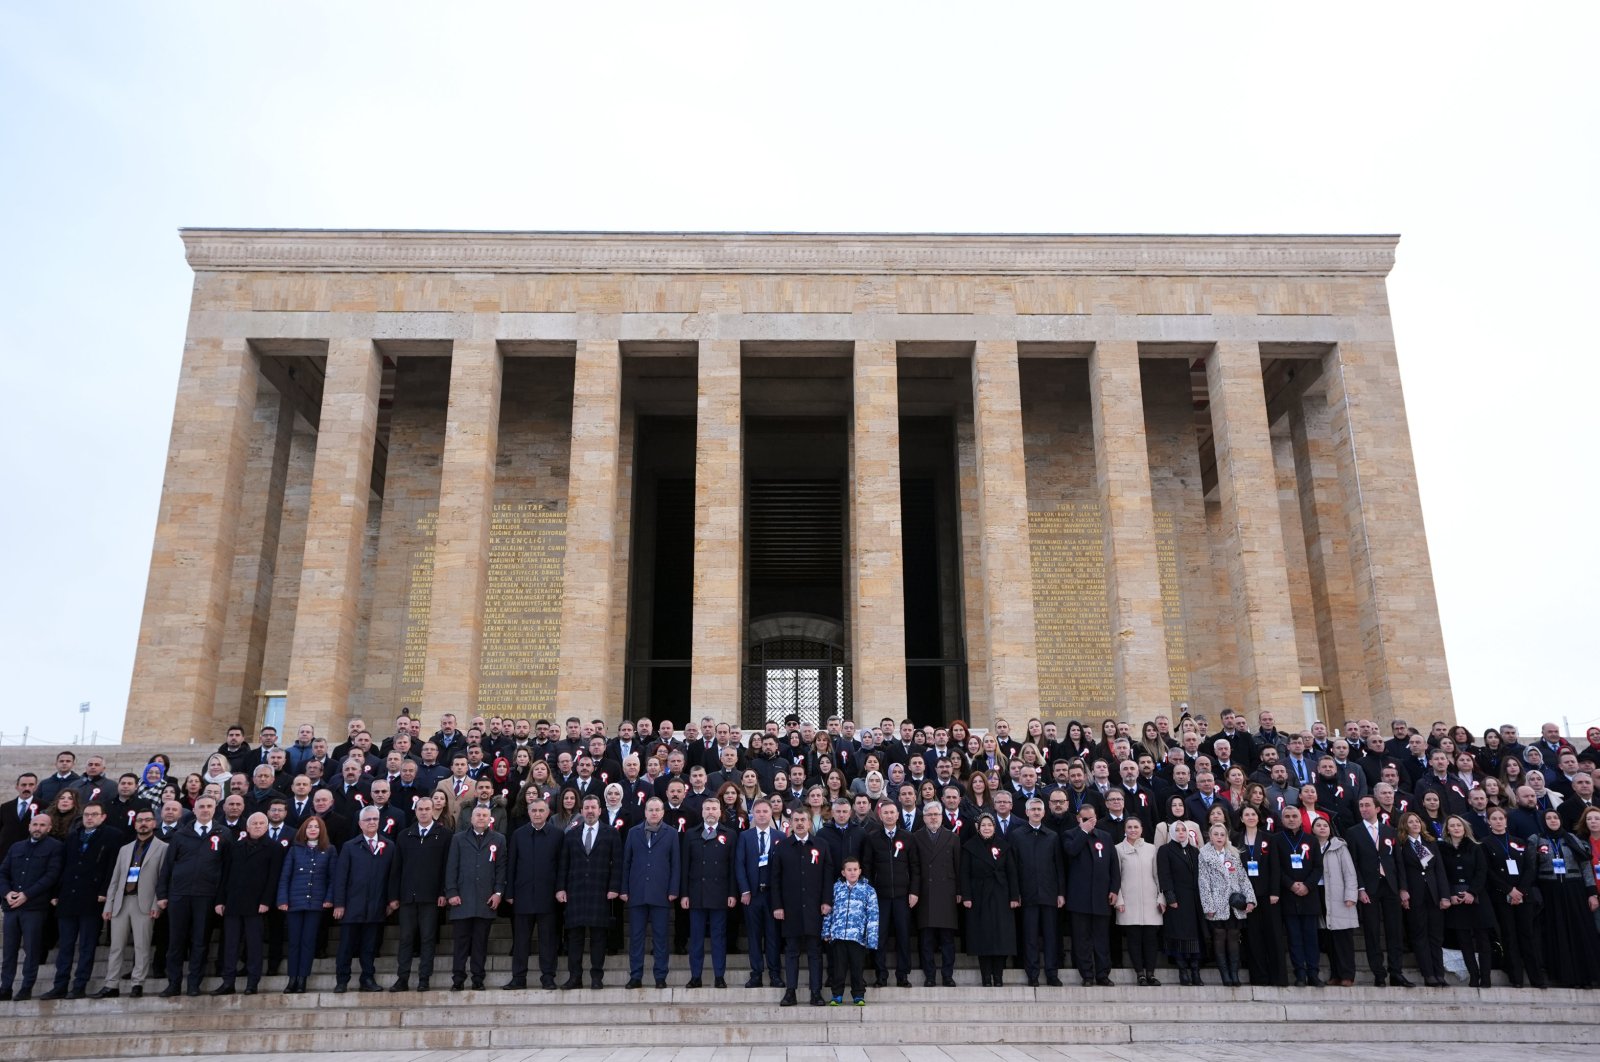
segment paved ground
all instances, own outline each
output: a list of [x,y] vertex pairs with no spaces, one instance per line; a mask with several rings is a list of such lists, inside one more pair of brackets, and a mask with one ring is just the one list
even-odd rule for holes
[[[1223,1045],[1208,1047],[1189,1045],[1132,1044],[1115,1046],[1007,1047],[904,1045],[897,1047],[683,1048],[677,1047],[598,1049],[571,1048],[377,1053],[359,1052],[333,1052],[311,1055],[320,1062],[836,1062],[1100,1062],[1266,1062],[1282,1058],[1281,1046]],[[1372,1051],[1368,1045],[1301,1043],[1295,1057],[1310,1062],[1371,1062]],[[228,1055],[188,1056],[184,1062],[306,1062],[306,1053],[287,1055]],[[1546,1046],[1537,1051],[1541,1062],[1577,1062],[1594,1058],[1591,1048]],[[83,1060],[87,1062],[141,1062],[132,1055],[114,1059]]]

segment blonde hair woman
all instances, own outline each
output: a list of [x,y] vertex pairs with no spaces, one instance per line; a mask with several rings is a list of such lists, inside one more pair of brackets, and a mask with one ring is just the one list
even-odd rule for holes
[[1199,884],[1202,912],[1210,924],[1218,968],[1225,986],[1239,987],[1239,928],[1255,906],[1255,895],[1240,853],[1229,843],[1227,826],[1214,822],[1209,828],[1208,843],[1201,848],[1198,861]]

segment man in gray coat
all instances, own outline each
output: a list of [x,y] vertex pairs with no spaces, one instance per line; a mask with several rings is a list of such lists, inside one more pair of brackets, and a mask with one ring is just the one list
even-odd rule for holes
[[484,987],[489,930],[499,906],[505,888],[506,842],[503,835],[490,829],[492,819],[489,807],[479,806],[472,809],[470,826],[453,837],[446,867],[445,894],[454,936],[452,991],[463,990],[470,957],[473,989],[480,990]]
[[119,981],[122,973],[124,952],[131,937],[133,950],[130,996],[137,998],[143,995],[143,985],[150,968],[153,936],[157,913],[156,885],[167,850],[167,844],[156,836],[156,815],[151,809],[137,811],[133,824],[135,839],[120,849],[107,889],[103,918],[110,926],[110,949],[107,955],[104,984],[94,998],[114,998],[120,996]]
[[653,796],[645,804],[643,826],[630,831],[624,843],[621,898],[629,913],[630,979],[625,987],[637,990],[642,984],[645,930],[648,922],[652,938],[656,988],[665,988],[671,949],[668,927],[671,907],[677,898],[681,878],[680,839],[677,832],[663,828],[664,802]]

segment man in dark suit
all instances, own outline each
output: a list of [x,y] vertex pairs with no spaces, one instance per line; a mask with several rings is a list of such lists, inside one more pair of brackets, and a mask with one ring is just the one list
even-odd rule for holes
[[882,931],[876,957],[877,988],[888,985],[888,956],[891,934],[895,944],[897,987],[910,987],[910,949],[912,919],[908,899],[911,889],[911,863],[910,842],[913,832],[904,828],[897,806],[886,800],[879,803],[876,812],[881,829],[864,832],[861,854],[866,876],[878,895]]
[[710,931],[715,988],[725,988],[727,925],[728,914],[737,902],[738,888],[735,870],[735,849],[731,832],[720,823],[721,803],[714,796],[703,802],[701,827],[684,835],[682,840],[680,906],[689,913],[689,959],[690,977],[686,988],[702,987],[705,936]]
[[549,804],[544,799],[534,799],[527,804],[530,821],[515,831],[510,838],[506,901],[513,906],[512,968],[510,980],[502,987],[509,990],[526,988],[533,933],[538,935],[541,989],[551,990],[556,987],[556,970],[560,916],[556,900],[560,855],[564,839],[562,832],[549,823]]
[[682,876],[680,861],[681,849],[680,832],[664,825],[664,806],[660,798],[652,798],[645,803],[643,825],[630,831],[624,841],[621,898],[628,910],[630,975],[626,988],[635,989],[642,985],[645,931],[648,926],[652,940],[656,988],[664,988],[670,959],[669,926],[671,909],[677,898]]
[[[62,869],[55,900],[59,936],[54,984],[40,999],[59,999],[69,997],[75,999],[84,998],[94,959],[108,883],[121,844],[121,835],[106,824],[104,808],[98,803],[84,805],[81,823],[70,832],[64,844]],[[72,972],[75,958],[77,964],[76,977]]]
[[1084,985],[1111,986],[1109,943],[1110,917],[1114,894],[1120,890],[1119,862],[1108,834],[1096,828],[1097,816],[1093,807],[1086,805],[1077,812],[1078,827],[1065,832],[1061,838],[1066,868],[1066,908],[1071,914],[1074,951],[1077,967]]
[[581,807],[583,823],[567,830],[561,849],[556,900],[565,905],[564,920],[567,936],[569,975],[561,987],[570,990],[580,988],[585,934],[588,938],[592,989],[603,988],[606,936],[611,920],[611,902],[619,896],[622,884],[621,840],[616,829],[601,828],[600,796],[592,794],[584,798]]
[[1059,835],[1044,826],[1045,802],[1036,797],[1026,803],[1027,824],[1007,834],[1018,866],[1018,878],[1021,889],[1022,954],[1029,987],[1038,987],[1041,971],[1051,986],[1059,987],[1060,944],[1059,911],[1065,904],[1066,887],[1064,853]]
[[[0,900],[4,905],[3,960],[0,964],[0,1002],[15,999],[20,1002],[30,999],[42,956],[45,921],[62,869],[64,850],[62,842],[48,835],[53,821],[48,811],[38,810],[29,818],[27,839],[12,846],[0,863]],[[25,953],[21,983],[12,997],[19,949]]]
[[908,904],[914,912],[921,936],[921,956],[925,987],[934,987],[937,962],[944,987],[954,987],[953,973],[958,912],[960,841],[954,830],[944,828],[944,814],[939,805],[930,803],[923,808],[923,829],[911,835],[910,853],[912,860]]
[[750,826],[739,834],[735,867],[736,884],[745,913],[749,956],[752,972],[744,987],[757,988],[762,986],[763,969],[768,970],[774,987],[784,987],[784,982],[780,966],[779,926],[771,916],[770,891],[771,861],[784,836],[772,822],[771,806],[764,798],[752,805]]
[[1377,799],[1369,794],[1358,801],[1358,811],[1361,820],[1344,834],[1350,848],[1358,882],[1358,915],[1376,985],[1382,987],[1387,982],[1399,987],[1411,987],[1412,983],[1404,977],[1401,969],[1403,940],[1399,892],[1403,888],[1395,854],[1399,839],[1395,830],[1379,821]]
[[821,935],[823,919],[831,909],[832,884],[837,873],[827,849],[810,833],[810,813],[797,808],[790,816],[790,836],[772,852],[771,900],[773,917],[780,923],[785,943],[786,989],[779,1006],[796,1006],[800,952],[806,951],[813,1007],[827,1005],[822,993]]
[[391,992],[408,991],[412,959],[420,940],[418,967],[418,991],[427,991],[432,974],[439,933],[439,913],[445,906],[444,879],[452,831],[435,821],[432,800],[420,800],[415,811],[416,822],[401,833],[395,844],[396,854],[389,885],[389,911],[398,913],[399,936],[396,980],[390,987]]
[[387,913],[388,881],[395,854],[393,843],[380,833],[380,809],[374,805],[362,809],[358,821],[360,835],[346,842],[340,849],[333,875],[333,918],[340,923],[340,940],[336,963],[335,993],[347,991],[353,959],[359,952],[361,966],[360,991],[365,992],[382,991],[376,980],[375,957],[384,917]]
[[228,846],[233,842],[231,836],[215,822],[216,800],[202,796],[195,801],[193,823],[179,826],[168,839],[168,852],[162,864],[157,892],[158,903],[170,919],[167,959],[168,984],[161,994],[172,998],[183,992],[184,966],[188,961],[188,995],[198,997],[207,949],[207,921],[221,889]]
[[73,787],[82,777],[75,772],[76,756],[69,750],[63,750],[55,756],[56,772],[40,781],[36,789],[36,801],[39,807],[50,807],[62,788]]
[[445,872],[445,895],[454,937],[451,991],[464,989],[469,966],[474,991],[484,988],[489,930],[504,894],[507,856],[505,836],[493,830],[490,809],[481,805],[472,809],[470,826],[465,830],[458,830],[452,841]]
[[39,806],[34,797],[39,778],[29,771],[18,776],[16,783],[16,795],[11,801],[0,805],[0,860],[4,859],[11,846],[29,836],[28,822]]
[[263,971],[263,946],[268,912],[275,907],[278,882],[286,848],[268,837],[268,820],[265,814],[256,811],[247,817],[243,834],[230,846],[217,912],[223,917],[222,982],[212,995],[225,996],[234,993],[241,945],[244,951],[246,980],[245,995],[255,994]]

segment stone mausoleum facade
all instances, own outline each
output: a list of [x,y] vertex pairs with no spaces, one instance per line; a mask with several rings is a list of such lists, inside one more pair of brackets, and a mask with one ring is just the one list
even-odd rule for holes
[[1274,710],[1280,727],[1325,719],[1454,718],[1385,287],[1398,239],[1390,236],[1101,236],[184,230],[195,284],[125,731],[126,741],[212,741],[232,722],[338,730],[357,713],[382,730],[398,711],[543,717],[763,720],[788,714],[945,720],[1145,718],[1178,710]]

